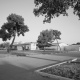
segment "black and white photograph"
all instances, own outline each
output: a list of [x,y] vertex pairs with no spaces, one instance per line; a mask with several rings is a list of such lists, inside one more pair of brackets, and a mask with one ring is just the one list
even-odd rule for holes
[[80,80],[80,0],[0,0],[0,80]]

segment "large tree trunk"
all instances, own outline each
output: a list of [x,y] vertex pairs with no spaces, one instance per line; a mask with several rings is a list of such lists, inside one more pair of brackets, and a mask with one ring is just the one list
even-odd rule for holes
[[8,48],[7,52],[9,53],[11,51],[13,44],[15,40],[15,36],[14,35],[12,42]]
[[58,45],[57,46],[57,52],[58,50],[58,46],[60,49],[61,52],[61,46],[60,48],[57,38],[56,40]]

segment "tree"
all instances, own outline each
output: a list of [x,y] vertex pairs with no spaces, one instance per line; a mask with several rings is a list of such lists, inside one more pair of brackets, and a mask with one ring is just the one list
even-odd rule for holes
[[44,47],[51,46],[47,43],[51,40],[52,36],[50,34],[49,36],[49,31],[47,30],[42,30],[44,31],[40,32],[40,35],[38,37],[37,44],[38,42],[37,46],[42,49],[44,49]]
[[80,42],[77,42],[76,45],[80,45]]
[[13,37],[12,43],[10,45],[10,49],[11,49],[16,37],[16,35],[19,36],[22,34],[23,37],[24,35],[24,33],[29,31],[28,26],[24,24],[24,18],[22,16],[14,14],[10,14],[7,18],[7,22],[3,24],[0,30],[0,39],[1,37],[3,41],[5,41],[9,40]]
[[5,47],[3,43],[1,43],[0,46],[0,48],[4,48]]
[[44,49],[44,47],[48,47],[51,46],[52,42],[54,42],[56,39],[58,44],[58,39],[62,39],[60,38],[61,32],[57,30],[51,30],[53,29],[50,30],[43,30],[38,37],[37,44],[38,42],[37,46],[40,48]]
[[33,14],[34,12],[35,16],[40,16],[41,15],[46,17],[44,18],[43,22],[51,22],[51,19],[54,17],[58,17],[62,14],[64,16],[68,16],[67,9],[68,11],[69,7],[72,7],[74,9],[73,13],[77,15],[78,15],[78,16],[80,20],[80,0],[34,0],[35,6],[34,11],[33,9]]
[[80,42],[76,42],[78,43],[72,44],[73,45],[80,45]]
[[57,49],[58,51],[58,45],[59,47],[61,51],[61,49],[59,45],[58,38],[60,41],[61,37],[60,39],[61,32],[57,30],[53,30],[54,39],[57,41],[57,45],[58,43]]
[[1,43],[0,46],[0,47],[5,48],[9,46],[10,45],[9,42],[3,42],[5,43]]
[[10,43],[8,42],[4,42],[3,44],[5,48],[9,47]]

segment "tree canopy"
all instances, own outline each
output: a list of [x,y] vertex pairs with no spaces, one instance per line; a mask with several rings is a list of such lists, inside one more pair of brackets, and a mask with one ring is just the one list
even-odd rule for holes
[[36,45],[40,48],[44,49],[44,47],[48,47],[52,45],[49,43],[51,43],[57,39],[62,39],[60,38],[61,32],[57,30],[51,30],[53,29],[49,30],[42,30],[44,31],[40,32],[40,36],[39,34],[37,42],[38,44]]
[[35,16],[41,16],[39,15],[45,16],[45,17],[43,21],[44,22],[51,22],[51,19],[55,17],[59,17],[62,13],[63,16],[68,16],[67,9],[68,11],[69,7],[72,7],[74,11],[72,12],[75,14],[79,17],[80,20],[80,0],[34,0],[35,6],[34,11],[33,9],[33,14],[34,12]]
[[3,41],[5,41],[10,40],[13,36],[13,40],[11,44],[11,46],[14,42],[16,35],[19,36],[22,34],[23,37],[24,35],[24,33],[29,31],[28,26],[24,24],[24,18],[22,16],[14,14],[10,14],[7,18],[7,22],[2,25],[0,31],[0,39],[1,37]]

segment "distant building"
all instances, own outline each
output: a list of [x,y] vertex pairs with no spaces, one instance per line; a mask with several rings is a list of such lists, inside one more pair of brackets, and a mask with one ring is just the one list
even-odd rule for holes
[[26,49],[32,50],[36,50],[37,46],[35,45],[38,43],[34,42],[29,42],[31,43],[24,43]]
[[70,46],[66,46],[65,49],[67,51],[80,51],[80,45],[68,45]]
[[27,43],[15,44],[13,44],[13,49],[20,50],[36,50],[37,46],[36,47],[36,42],[29,42]]
[[52,50],[56,50],[61,51],[59,50],[63,51],[65,48],[65,46],[70,46],[68,44],[64,43],[49,43],[52,45],[49,47],[45,47],[45,49]]
[[59,45],[61,49],[61,51],[64,51],[65,49],[65,47],[70,46],[68,44],[64,43],[59,43]]

